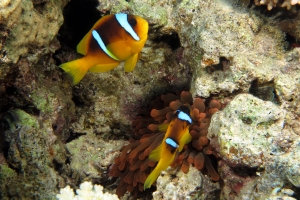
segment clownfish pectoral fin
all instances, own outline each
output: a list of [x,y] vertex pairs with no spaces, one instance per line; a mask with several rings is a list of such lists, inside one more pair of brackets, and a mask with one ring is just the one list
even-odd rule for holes
[[137,53],[135,54],[134,54],[131,56],[126,60],[125,61],[124,68],[125,72],[131,72],[135,67],[138,60],[138,56],[139,54]]
[[84,60],[82,58],[80,59],[79,59],[62,64],[59,67],[61,68],[71,76],[73,80],[73,85],[75,85],[80,82],[80,80],[84,77],[87,72],[88,68],[86,67],[85,66]]
[[117,62],[113,62],[115,63],[101,64],[99,64],[94,66],[89,69],[89,71],[99,73],[103,72],[107,72],[113,69],[119,65],[121,63]]
[[161,153],[160,155],[162,148],[162,142],[158,147],[151,152],[149,156],[149,159],[153,161],[159,161],[160,159]]
[[89,32],[88,32],[79,43],[77,46],[77,52],[83,55],[86,55],[88,50],[89,44],[89,38],[91,37],[91,33]]
[[179,142],[179,147],[178,151],[181,152],[185,144],[188,144],[192,139],[192,138],[189,132],[189,127],[187,127],[185,132],[181,138]]
[[166,132],[169,126],[169,123],[165,124],[161,124],[158,126],[158,130],[161,132]]

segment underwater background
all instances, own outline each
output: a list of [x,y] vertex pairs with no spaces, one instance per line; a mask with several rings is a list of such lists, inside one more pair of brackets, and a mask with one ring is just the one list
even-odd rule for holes
[[[98,0],[0,0],[0,199],[74,199],[79,197],[101,199],[233,199],[300,199],[300,0],[294,0]],[[76,45],[101,17],[122,12],[137,15],[146,20],[149,25],[148,37],[135,68],[132,72],[124,73],[124,63],[109,72],[101,73],[87,73],[77,85],[73,85],[71,77],[58,66],[83,56],[76,52]],[[193,124],[189,129],[193,138],[170,167],[161,173],[154,186],[144,191],[143,182],[156,165],[147,160],[149,154],[154,148],[154,143],[163,138],[156,126],[171,118],[179,105],[187,104],[194,109]]]

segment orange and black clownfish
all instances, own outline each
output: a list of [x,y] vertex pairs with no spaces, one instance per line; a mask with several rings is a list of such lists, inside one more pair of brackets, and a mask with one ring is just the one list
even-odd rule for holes
[[129,72],[134,69],[139,57],[140,52],[144,45],[147,39],[148,27],[147,21],[140,17],[123,13],[117,13],[119,14],[105,16],[98,20],[92,28],[83,38],[78,45],[77,48],[78,53],[83,54],[85,57],[69,62],[65,63],[59,66],[67,73],[72,76],[74,85],[80,82],[80,81],[85,75],[88,70],[92,72],[107,72],[118,66],[120,62],[125,61],[125,72]]
[[149,159],[155,161],[159,161],[155,168],[150,174],[147,178],[144,184],[144,190],[151,187],[151,185],[155,182],[162,170],[165,170],[173,161],[177,152],[181,152],[185,144],[189,143],[192,138],[189,132],[189,126],[192,122],[192,118],[190,116],[190,107],[183,105],[176,112],[173,118],[169,124],[164,124],[159,127],[159,131],[166,131],[164,138],[161,144],[149,154]]

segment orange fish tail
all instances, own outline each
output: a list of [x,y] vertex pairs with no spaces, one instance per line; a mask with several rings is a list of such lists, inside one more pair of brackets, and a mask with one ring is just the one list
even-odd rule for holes
[[88,62],[85,61],[85,57],[72,61],[68,62],[60,65],[60,69],[61,68],[72,77],[73,81],[73,85],[74,85],[78,84],[85,75],[87,72],[90,66],[86,66]]

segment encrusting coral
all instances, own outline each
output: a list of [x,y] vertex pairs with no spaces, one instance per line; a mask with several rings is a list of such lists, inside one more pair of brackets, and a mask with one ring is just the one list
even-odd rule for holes
[[163,123],[169,123],[173,117],[176,110],[182,105],[187,105],[191,107],[191,116],[193,121],[190,127],[190,133],[192,137],[192,141],[184,147],[184,148],[170,166],[179,168],[186,174],[189,170],[190,163],[199,170],[206,169],[212,180],[217,181],[219,180],[219,176],[210,162],[209,156],[214,154],[214,150],[206,136],[207,134],[211,116],[220,109],[223,107],[217,100],[211,100],[206,108],[204,101],[200,98],[193,99],[191,93],[184,91],[179,96],[172,94],[162,95],[160,99],[157,99],[152,102],[152,109],[149,117],[149,112],[146,110],[141,110],[137,119],[133,121],[134,134],[136,139],[130,139],[130,144],[129,144],[121,149],[122,153],[115,159],[115,163],[110,170],[109,175],[113,177],[120,177],[120,181],[117,188],[117,194],[119,197],[124,195],[127,191],[136,195],[144,191],[144,183],[147,177],[156,166],[156,162],[149,159],[148,156],[156,147],[160,145],[164,137],[164,134],[158,130],[158,126]]
[[281,6],[282,7],[286,7],[289,11],[291,8],[291,7],[297,4],[300,4],[300,0],[283,0],[285,1],[277,0],[256,0],[254,1],[255,5],[267,5],[267,9],[270,10],[274,7],[278,6],[277,5],[277,4]]

